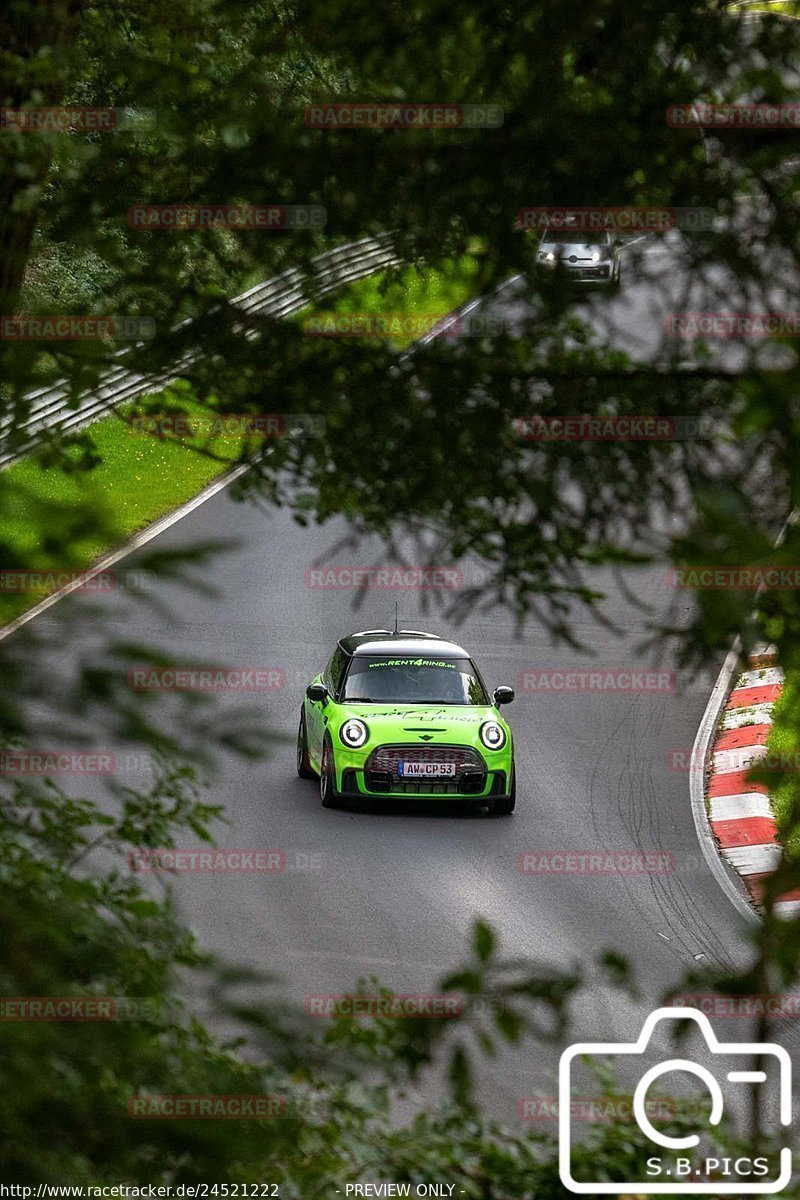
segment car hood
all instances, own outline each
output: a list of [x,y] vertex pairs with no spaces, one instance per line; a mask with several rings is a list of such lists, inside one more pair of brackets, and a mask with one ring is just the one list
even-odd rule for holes
[[495,718],[496,712],[492,706],[476,705],[448,705],[360,703],[356,701],[344,701],[342,706],[354,715],[364,718],[370,715],[381,718],[396,719],[410,724],[435,722],[439,720],[472,723]]
[[570,243],[549,243],[545,246],[540,247],[540,253],[553,253],[557,256],[569,257],[571,255],[590,258],[594,250],[599,250],[601,257],[609,257],[612,252],[612,247],[594,244]]
[[432,743],[446,741],[477,745],[478,732],[484,721],[496,720],[510,733],[504,720],[492,706],[374,704],[345,702],[340,706],[341,721],[353,716],[364,720],[371,731],[370,745],[382,740],[414,743],[419,739],[422,744],[429,739]]

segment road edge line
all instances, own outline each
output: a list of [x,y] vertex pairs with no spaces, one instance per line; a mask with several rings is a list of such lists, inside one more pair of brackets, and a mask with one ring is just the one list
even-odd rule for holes
[[77,579],[52,593],[8,624],[0,628],[1,642],[62,599],[85,586],[86,582],[130,555],[167,530],[227,487],[250,469],[250,464],[245,463],[228,470],[203,488],[199,493],[171,512],[157,519],[135,534],[115,550],[109,552],[84,571],[80,572]]

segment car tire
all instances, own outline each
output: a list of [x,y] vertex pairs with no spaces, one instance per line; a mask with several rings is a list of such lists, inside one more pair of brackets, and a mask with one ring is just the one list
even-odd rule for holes
[[507,797],[503,797],[493,802],[491,809],[491,813],[498,816],[509,815],[514,811],[516,800],[516,774],[515,767],[512,763],[512,773],[510,793]]
[[616,275],[612,278],[611,287],[611,291],[615,294],[619,292],[621,288],[621,266],[619,264]]
[[307,736],[304,709],[301,709],[297,740],[296,765],[298,777],[305,779],[317,778],[311,765],[308,750]]
[[338,795],[335,790],[335,770],[332,745],[330,739],[326,736],[323,744],[320,768],[320,796],[322,807],[327,808],[335,807],[339,799]]

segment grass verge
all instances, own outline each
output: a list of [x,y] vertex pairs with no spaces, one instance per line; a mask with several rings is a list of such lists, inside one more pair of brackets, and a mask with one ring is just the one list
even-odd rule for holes
[[[3,485],[0,489],[0,515],[5,558],[11,572],[18,572],[20,563],[39,573],[80,572],[161,516],[184,503],[235,462],[239,442],[229,438],[188,438],[182,441],[157,438],[134,430],[125,422],[126,409],[91,426],[91,443],[99,462],[90,470],[76,469],[74,473],[44,468],[34,459],[21,460],[3,472]],[[12,593],[13,580],[5,576],[0,594],[0,623],[6,623],[44,598],[58,583],[45,578],[29,593]],[[198,408],[181,394],[180,407],[188,413]],[[226,460],[222,462],[196,451],[199,445]]]
[[383,317],[387,334],[380,333],[373,336],[382,338],[388,335],[391,346],[402,349],[420,338],[445,316],[466,302],[475,292],[481,264],[477,257],[466,257],[440,271],[418,272],[410,267],[394,278],[379,274],[350,285],[333,303],[306,308],[289,318],[304,327],[318,317],[324,326],[335,316]]
[[[171,441],[142,434],[125,423],[126,408],[91,425],[86,432],[97,460],[92,469],[69,472],[43,467],[34,459],[20,461],[3,471],[0,492],[0,519],[4,554],[9,570],[16,571],[22,563],[42,573],[85,570],[107,552],[190,499],[237,461],[242,438],[229,435],[211,439],[206,435]],[[434,314],[440,317],[467,301],[476,291],[480,268],[479,257],[473,254],[436,270],[405,269],[394,277],[381,274],[348,285],[328,306],[315,308],[314,313],[364,313],[427,318]],[[5,624],[42,599],[53,587],[42,587],[33,594],[11,594],[0,589],[0,624]],[[187,413],[208,416],[208,406],[194,405],[185,392],[169,398]],[[392,344],[403,347],[421,334],[401,332],[392,336]],[[311,309],[289,319],[302,322]],[[200,446],[218,457],[197,453]]]
[[742,13],[757,13],[769,15],[782,15],[800,19],[800,0],[737,0],[729,6],[731,11]]

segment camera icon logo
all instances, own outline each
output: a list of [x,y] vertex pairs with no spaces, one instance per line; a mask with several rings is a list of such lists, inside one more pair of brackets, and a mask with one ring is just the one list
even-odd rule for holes
[[[655,1128],[646,1113],[647,1093],[656,1080],[671,1072],[690,1073],[701,1080],[711,1097],[709,1124],[719,1126],[726,1105],[720,1078],[730,1085],[761,1085],[768,1081],[767,1071],[751,1069],[754,1055],[773,1067],[777,1080],[777,1099],[780,1125],[787,1128],[791,1122],[791,1060],[785,1048],[772,1043],[719,1043],[707,1016],[692,1007],[669,1007],[657,1009],[646,1020],[636,1043],[579,1043],[564,1050],[559,1063],[559,1168],[562,1185],[571,1193],[587,1195],[660,1194],[751,1195],[776,1193],[786,1188],[792,1176],[792,1151],[785,1145],[778,1156],[749,1158],[688,1157],[685,1152],[698,1149],[702,1141],[697,1133],[675,1138]],[[658,1022],[688,1019],[696,1023],[711,1055],[744,1059],[740,1069],[723,1071],[719,1078],[706,1067],[687,1059],[672,1058],[655,1064],[641,1074],[633,1096],[633,1114],[639,1128],[654,1147],[653,1156],[647,1159],[647,1179],[614,1182],[578,1180],[573,1175],[573,1131],[571,1123],[572,1084],[575,1060],[586,1056],[622,1058],[645,1055]]]

